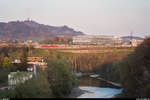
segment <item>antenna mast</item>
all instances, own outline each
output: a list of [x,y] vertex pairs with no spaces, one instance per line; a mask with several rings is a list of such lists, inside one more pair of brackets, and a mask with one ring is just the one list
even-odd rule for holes
[[132,41],[133,37],[133,33],[132,30],[130,34],[130,39],[131,45],[132,47]]
[[8,27],[6,25],[5,32],[5,39],[8,40]]
[[130,35],[131,39],[132,41],[133,36],[133,32],[131,30],[131,37]]

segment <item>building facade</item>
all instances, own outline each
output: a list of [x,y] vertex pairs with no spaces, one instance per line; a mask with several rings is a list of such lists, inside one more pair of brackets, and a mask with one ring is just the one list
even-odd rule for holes
[[143,42],[143,40],[139,40],[134,39],[130,40],[130,41],[132,45],[132,46],[137,47],[139,45]]
[[17,71],[19,72],[12,72],[9,74],[8,75],[8,85],[11,86],[15,86],[16,84],[23,83],[27,80],[31,79],[33,76],[33,74],[31,73],[25,72],[21,72]]
[[79,35],[81,36],[77,36],[73,37],[73,44],[89,44],[104,45],[112,45],[121,44],[122,40],[122,39],[116,36],[111,36],[97,35]]
[[33,67],[37,61],[38,63],[38,67],[43,69],[47,68],[47,63],[45,62],[43,57],[29,57],[27,58],[28,64],[31,66],[27,69],[32,70],[33,70]]

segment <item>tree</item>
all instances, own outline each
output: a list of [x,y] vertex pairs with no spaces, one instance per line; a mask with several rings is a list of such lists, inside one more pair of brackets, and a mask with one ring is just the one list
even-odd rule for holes
[[48,82],[46,74],[44,71],[40,71],[37,75],[38,76],[33,77],[33,78],[28,80],[23,83],[18,84],[14,90],[7,91],[10,92],[9,95],[10,98],[48,98],[53,97],[52,91],[51,91],[49,82]]
[[123,93],[128,97],[149,97],[150,95],[149,91],[150,91],[150,60],[150,37],[146,39],[145,39],[143,43],[136,48],[134,52],[124,59],[122,60],[120,70],[120,74],[122,83],[124,88]]
[[63,97],[64,95],[65,94],[70,93],[74,83],[73,84],[74,80],[73,82],[73,76],[66,62],[65,62],[61,59],[59,59],[54,61],[48,62],[48,67],[47,71],[48,75],[48,80],[51,85],[51,88],[53,92],[56,97]]
[[23,71],[26,71],[27,69],[28,63],[27,65],[27,60],[28,54],[27,49],[24,48],[23,51],[21,58],[21,64],[19,69]]
[[12,65],[10,59],[8,57],[4,57],[3,64],[2,63],[3,68],[11,69],[9,68],[12,67]]
[[8,84],[8,75],[9,71],[5,69],[2,69],[1,67],[0,72],[0,86],[7,86]]
[[4,49],[3,47],[1,51],[4,53],[5,57],[9,57],[8,52],[8,47],[4,47]]
[[0,53],[0,67],[2,67],[3,61],[5,56],[3,52],[1,55]]

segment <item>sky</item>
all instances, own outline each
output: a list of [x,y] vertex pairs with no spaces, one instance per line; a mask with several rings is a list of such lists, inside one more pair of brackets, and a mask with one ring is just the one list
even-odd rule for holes
[[28,18],[41,24],[43,24],[55,26],[62,26],[66,25],[76,30],[77,31],[81,31],[85,33],[85,34],[114,35],[122,36],[125,35],[130,35],[131,31],[134,35],[143,37],[148,36],[150,36],[150,0],[0,0],[0,22],[6,22],[19,20],[22,21],[26,20]]

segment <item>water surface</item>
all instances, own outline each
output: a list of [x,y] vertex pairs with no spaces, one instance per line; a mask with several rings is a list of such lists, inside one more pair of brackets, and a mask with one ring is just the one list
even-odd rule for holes
[[80,79],[80,83],[79,87],[80,89],[85,91],[84,94],[83,94],[77,97],[80,98],[111,98],[117,94],[120,94],[121,93],[123,89],[117,87],[112,85],[112,84],[107,83],[103,81],[101,81],[95,78],[87,77],[88,76],[84,77],[81,77]]

